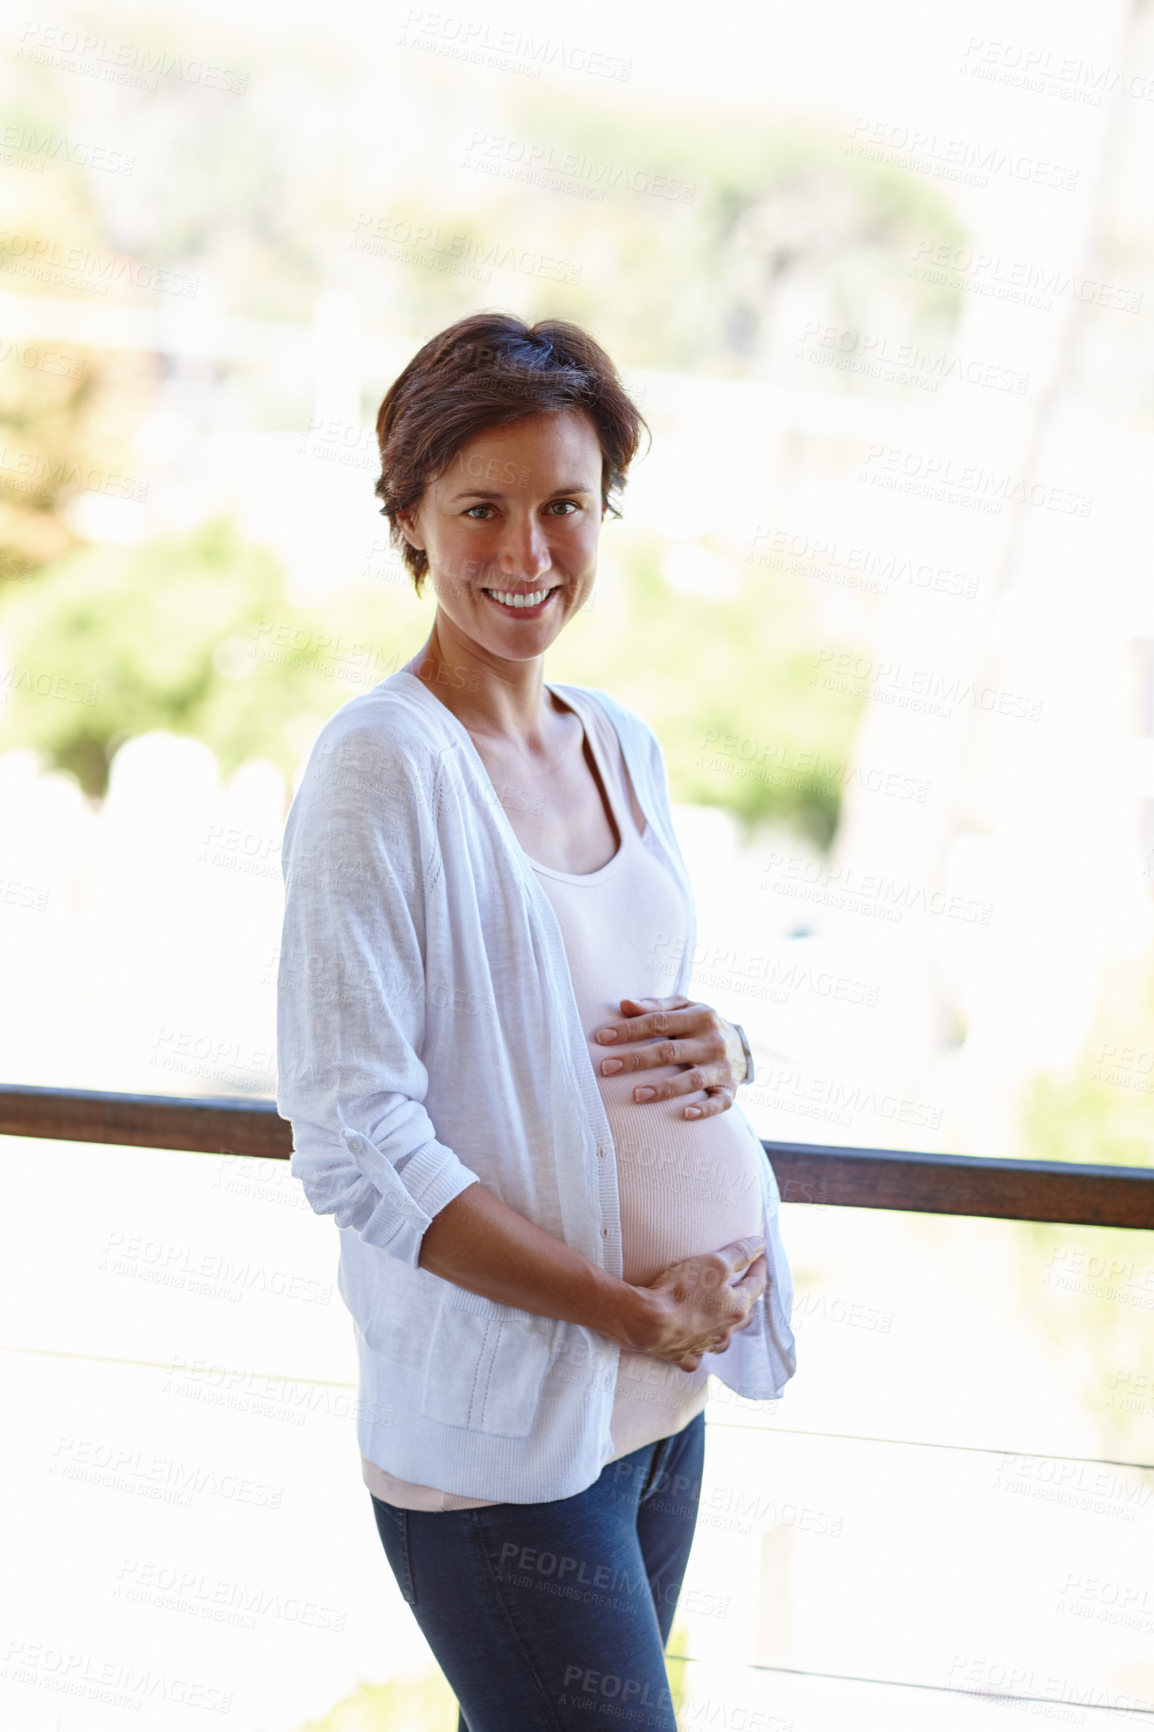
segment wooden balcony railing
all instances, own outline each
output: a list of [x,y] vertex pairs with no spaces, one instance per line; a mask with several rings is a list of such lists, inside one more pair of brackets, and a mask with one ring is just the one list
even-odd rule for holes
[[[918,1153],[770,1141],[764,1143],[785,1202],[1129,1228],[1154,1228],[1154,1167],[1103,1166]],[[268,1099],[173,1097],[13,1086],[0,1088],[0,1134],[288,1160],[292,1151],[291,1128]]]

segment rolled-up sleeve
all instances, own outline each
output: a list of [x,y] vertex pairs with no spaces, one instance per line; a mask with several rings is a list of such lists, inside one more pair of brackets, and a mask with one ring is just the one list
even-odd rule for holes
[[426,1014],[426,881],[436,844],[431,819],[432,802],[411,763],[369,727],[350,728],[335,718],[319,736],[286,823],[282,849],[285,902],[277,986],[277,1108],[293,1127],[292,1169],[314,1209],[414,1267],[424,1233],[434,1216],[479,1177],[439,1140],[424,1105],[429,1079],[420,1057]]

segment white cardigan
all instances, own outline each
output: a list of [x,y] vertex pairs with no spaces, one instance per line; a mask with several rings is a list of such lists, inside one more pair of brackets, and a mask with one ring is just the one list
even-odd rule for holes
[[[340,1231],[339,1288],[355,1322],[360,1374],[357,1434],[361,1453],[399,1478],[479,1498],[532,1503],[575,1495],[593,1482],[612,1453],[609,1428],[619,1348],[594,1330],[498,1304],[418,1267],[421,1239],[433,1216],[473,1181],[616,1276],[622,1267],[615,1154],[557,923],[465,727],[416,676],[401,671],[345,704],[321,729],[288,816],[281,850],[286,899],[278,978],[278,1110],[294,1130],[291,1168],[316,1212],[333,1214]],[[771,1167],[762,1157],[769,1282],[755,1321],[708,1361],[710,1370],[740,1396],[776,1398],[795,1370],[791,1276],[779,1235],[779,1192]],[[636,794],[687,900],[688,935],[676,991],[685,992],[694,940],[693,891],[673,832],[661,747],[642,719],[600,691],[557,685],[554,691],[601,703],[616,729]]]

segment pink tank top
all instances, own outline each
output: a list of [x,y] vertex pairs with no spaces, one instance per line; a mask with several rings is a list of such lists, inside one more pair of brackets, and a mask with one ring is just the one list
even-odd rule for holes
[[[681,1117],[684,1107],[705,1094],[680,1095],[667,1102],[635,1103],[631,1089],[678,1074],[678,1065],[602,1077],[599,1063],[613,1051],[592,1039],[597,1029],[620,1017],[622,996],[665,997],[673,993],[686,932],[686,912],[680,888],[654,846],[650,825],[639,833],[631,811],[623,759],[615,731],[595,700],[580,699],[580,715],[622,838],[615,856],[597,871],[577,876],[529,861],[558,918],[577,1004],[614,1142],[621,1216],[624,1280],[645,1286],[672,1262],[762,1231],[759,1150],[740,1119],[728,1112],[697,1122]],[[708,1372],[704,1364],[693,1374],[643,1354],[621,1351],[611,1421],[611,1461],[683,1428],[705,1405]],[[496,1501],[466,1497],[401,1481],[362,1457],[363,1481],[378,1498],[404,1508],[436,1511],[481,1507]]]

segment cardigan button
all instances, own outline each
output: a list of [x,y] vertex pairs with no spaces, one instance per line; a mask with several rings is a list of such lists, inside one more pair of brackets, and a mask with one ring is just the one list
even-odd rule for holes
[[609,1230],[607,1226],[603,1226],[601,1230],[601,1235],[603,1239],[607,1239],[609,1235]]

